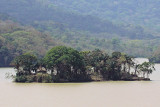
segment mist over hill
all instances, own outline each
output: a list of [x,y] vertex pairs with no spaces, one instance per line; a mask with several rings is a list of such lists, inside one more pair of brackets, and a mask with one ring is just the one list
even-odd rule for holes
[[77,0],[79,1],[71,0],[50,0],[55,6],[64,8],[66,10],[75,12],[81,14],[88,15],[97,16],[103,19],[108,19],[118,23],[129,23],[139,25],[139,24],[144,26],[148,28],[149,29],[155,30],[159,32],[160,32],[159,27],[160,29],[160,15],[159,10],[160,12],[159,4],[160,6],[160,1],[158,0]]
[[[120,1],[112,0],[90,0],[92,1],[84,0],[75,1],[71,0],[0,0],[0,18],[1,22],[0,33],[1,47],[2,51],[6,45],[5,49],[8,49],[8,53],[13,53],[14,55],[8,55],[14,59],[15,53],[21,54],[27,52],[27,50],[37,54],[39,56],[43,56],[46,51],[57,44],[61,44],[72,47],[80,51],[83,50],[93,50],[98,48],[107,52],[110,53],[114,51],[119,51],[137,57],[150,57],[160,44],[160,40],[158,28],[159,28],[159,13],[156,12],[160,9],[158,6],[159,2],[155,0],[143,1],[145,0],[136,1],[118,0]],[[10,48],[11,45],[17,48]],[[1,55],[1,60],[3,57]],[[10,52],[14,50],[14,52]]]
[[14,58],[15,57],[24,53],[32,53],[40,57],[43,57],[48,50],[57,45],[59,44],[54,40],[49,35],[42,33],[38,31],[32,27],[22,26],[17,23],[14,22],[10,20],[0,20],[0,67],[4,67],[9,66],[11,62]]
[[[36,0],[7,0],[9,1],[4,0],[0,0],[1,4],[0,5],[0,12],[2,13],[6,13],[14,18],[18,21],[23,24],[31,24],[35,22],[36,21],[50,21],[50,20],[64,25],[66,27],[70,29],[78,30],[83,31],[88,31],[92,33],[104,33],[115,34],[119,36],[122,36],[132,38],[139,38],[137,39],[146,38],[150,38],[155,37],[151,34],[147,33],[145,33],[143,28],[139,26],[134,28],[132,31],[132,27],[126,26],[120,26],[112,23],[111,21],[105,20],[100,19],[99,16],[92,16],[88,14],[86,15],[79,14],[71,11],[70,12],[65,9],[61,8],[61,6],[57,6],[52,3],[52,1]],[[64,0],[64,2],[67,6],[67,2]],[[58,4],[58,0],[56,3]]]

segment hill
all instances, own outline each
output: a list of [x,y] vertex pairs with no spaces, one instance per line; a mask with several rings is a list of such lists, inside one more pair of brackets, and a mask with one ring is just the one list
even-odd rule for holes
[[[0,0],[0,14],[1,12],[0,18],[2,15],[4,20],[6,16],[8,16],[8,20],[12,20],[13,22],[20,23],[21,27],[28,31],[30,26],[31,27],[29,31],[32,32],[30,36],[31,40],[36,40],[34,42],[39,45],[44,44],[43,41],[47,41],[54,39],[68,46],[70,46],[78,50],[92,50],[96,48],[101,49],[110,53],[114,51],[118,51],[123,52],[136,57],[147,57],[151,56],[153,52],[160,44],[160,39],[156,34],[146,30],[145,26],[136,25],[138,22],[134,25],[127,22],[123,24],[115,23],[114,18],[110,18],[106,16],[103,17],[99,15],[89,14],[88,9],[86,9],[86,12],[76,11],[72,11],[77,8],[74,3],[80,3],[76,5],[79,7],[79,4],[83,4],[79,10],[84,10],[81,8],[85,8],[86,5],[84,5],[81,0],[72,2],[72,0],[63,0],[63,2],[56,0],[55,1],[49,0]],[[94,6],[91,9],[95,6],[105,3],[102,1],[95,1],[91,2],[83,0],[83,2],[88,2],[88,5],[91,5],[92,2]],[[24,41],[22,43],[22,50],[28,50],[24,47],[30,47],[29,39],[28,42]],[[24,38],[23,34],[15,33],[15,37],[20,38]],[[31,48],[29,50],[34,50],[34,52],[39,53],[40,50]],[[108,9],[112,9],[108,4],[107,6]],[[46,40],[46,37],[41,35],[48,35]],[[43,49],[48,50],[48,46]],[[70,4],[71,8],[66,6]],[[96,11],[102,14],[99,10]],[[28,25],[29,27],[23,27]],[[29,34],[24,34],[25,36]],[[51,42],[46,42],[49,43]],[[53,45],[48,45],[51,46]]]
[[14,22],[10,20],[8,20],[4,21],[0,20],[0,67],[3,66],[9,66],[10,62],[12,61],[14,57],[20,55],[20,54],[28,52],[33,53],[40,57],[42,57],[46,52],[47,51],[57,44],[50,36],[42,33],[38,31],[31,27],[27,27],[19,25],[19,24]]
[[[49,21],[51,20],[52,21],[59,23],[63,25],[67,28],[76,30],[81,31],[85,31],[93,33],[107,33],[117,35],[121,37],[127,37],[133,39],[151,38],[155,38],[154,37],[152,34],[148,33],[145,32],[143,28],[139,26],[132,30],[132,27],[130,26],[122,26],[114,24],[110,21],[106,20],[103,20],[98,17],[87,15],[82,15],[77,13],[73,13],[72,11],[69,12],[65,10],[59,6],[53,5],[55,4],[51,2],[53,1],[43,0],[7,0],[9,1],[4,0],[0,0],[0,13],[5,13],[16,19],[19,22],[23,24],[33,24],[34,22]],[[55,2],[58,3],[58,2],[59,1]]]
[[86,15],[98,16],[99,17],[103,19],[106,19],[111,20],[117,23],[124,23],[138,25],[142,25],[148,28],[149,29],[156,30],[154,31],[160,32],[159,27],[160,29],[160,23],[156,23],[159,22],[160,22],[160,15],[159,10],[160,12],[159,4],[160,6],[160,1],[158,0],[117,0],[77,0],[79,1],[71,0],[50,0],[55,6],[60,7],[61,7],[66,10],[81,14]]

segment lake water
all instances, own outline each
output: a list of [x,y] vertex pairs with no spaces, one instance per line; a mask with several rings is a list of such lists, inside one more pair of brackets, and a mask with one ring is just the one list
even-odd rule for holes
[[[151,77],[152,81],[139,81],[135,82],[113,81],[100,82],[80,83],[54,83],[50,84],[34,83],[20,84],[22,83],[14,83],[9,80],[5,79],[5,73],[10,72],[14,72],[14,68],[0,68],[0,107],[160,107],[160,64],[156,64],[155,66],[156,70]],[[144,60],[146,61],[146,59],[137,59],[141,61]]]

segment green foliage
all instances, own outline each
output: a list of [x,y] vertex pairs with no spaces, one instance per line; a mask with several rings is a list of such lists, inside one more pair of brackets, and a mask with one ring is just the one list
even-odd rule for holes
[[63,80],[74,81],[79,81],[81,80],[80,76],[84,75],[85,77],[85,71],[84,73],[85,67],[84,63],[83,58],[80,53],[72,48],[68,48],[64,46],[58,46],[53,48],[46,54],[46,56],[44,58],[45,63],[46,67],[52,71],[55,69],[57,69],[57,73],[58,77],[65,79]]
[[145,62],[141,64],[138,66],[138,68],[143,74],[144,79],[145,78],[145,74],[147,74],[147,78],[149,78],[149,74],[153,74],[151,73],[155,70],[154,65],[154,64],[149,62]]
[[[156,2],[146,1],[148,2],[143,3],[140,1],[121,1],[106,0],[100,1],[93,1],[81,0],[77,1],[69,0],[63,0],[63,2],[60,0],[12,0],[8,1],[6,0],[0,0],[0,13],[6,13],[4,14],[0,14],[0,19],[4,21],[0,21],[0,40],[2,40],[2,45],[0,42],[0,48],[5,46],[9,55],[4,56],[0,55],[0,59],[3,62],[0,62],[0,66],[8,66],[12,59],[17,56],[27,52],[33,53],[39,57],[43,57],[47,51],[54,46],[58,44],[69,46],[80,51],[93,50],[97,48],[104,50],[110,54],[115,51],[123,52],[132,56],[139,57],[150,57],[154,51],[160,44],[160,39],[157,37],[158,33],[156,32],[151,32],[152,29],[146,29],[146,26],[151,25],[151,28],[156,28],[152,26],[160,26],[156,23],[159,19],[156,18],[157,21],[150,21],[151,19],[155,20],[154,14],[156,17],[158,13],[148,14],[151,8]],[[124,20],[125,23],[119,24],[119,20]],[[146,10],[138,8],[142,8],[145,3]],[[146,11],[145,15],[139,14],[143,11]],[[143,26],[139,25],[141,21],[144,22]],[[158,11],[157,8],[153,10]],[[146,15],[152,15],[147,17]],[[115,22],[117,23],[112,23],[112,21]],[[130,14],[135,12],[135,14]],[[154,6],[157,7],[157,4]],[[136,6],[141,5],[143,6]],[[57,42],[53,41],[56,40]]]
[[48,74],[38,73],[35,75],[22,75],[20,76],[16,75],[15,78],[15,82],[29,83],[34,82],[47,83],[51,83],[52,81],[52,76]]
[[[96,49],[93,51],[84,51],[80,52],[71,48],[63,46],[57,46],[48,51],[47,53],[44,58],[45,59],[37,60],[37,59],[34,55],[30,54],[24,54],[17,57],[15,59],[13,62],[14,65],[17,70],[16,76],[15,77],[15,81],[18,82],[40,82],[44,83],[59,82],[84,82],[89,81],[116,80],[134,80],[131,78],[136,77],[138,77],[137,71],[139,74],[142,72],[145,80],[145,73],[149,79],[149,74],[151,74],[154,70],[154,66],[152,63],[146,62],[142,64],[137,65],[133,60],[133,58],[125,54],[118,52],[114,52],[113,51],[112,56],[110,56],[104,52],[98,49]],[[131,73],[130,71],[130,67],[135,68],[135,74]]]
[[16,76],[15,78],[15,82],[20,82],[24,83],[28,80],[27,79],[25,75],[21,76]]
[[48,49],[49,49],[57,44],[49,35],[41,33],[37,31],[33,28],[30,28],[21,26],[14,22],[10,21],[0,21],[0,67],[3,66],[9,66],[11,61],[17,56],[27,52],[33,53],[40,57],[43,57]]
[[154,52],[150,58],[149,59],[150,61],[156,63],[160,63],[160,47],[158,47]]
[[15,82],[28,83],[34,82],[35,80],[35,76],[33,75],[23,75],[19,76],[17,75],[14,77],[15,81]]
[[5,46],[4,47],[2,43],[2,46],[0,48],[0,66],[7,66],[10,61],[12,61],[12,58],[10,53],[9,52],[8,48]]
[[[80,14],[87,15],[97,16],[103,19],[108,19],[113,21],[116,23],[124,23],[138,25],[142,25],[152,30],[157,30],[159,33],[159,24],[156,22],[159,22],[159,4],[160,4],[158,0],[146,0],[148,1],[142,0],[97,0],[77,0],[79,1],[71,0],[63,0],[63,2],[60,0],[49,0],[58,7],[60,7],[64,9],[65,10]],[[138,31],[142,31],[142,29],[139,29],[138,27],[136,28],[140,30]]]
[[[83,31],[92,33],[97,34],[101,33],[105,33],[105,35],[117,35],[121,37],[126,37],[134,39],[136,38],[140,39],[145,38],[154,38],[153,34],[147,33],[144,31],[142,27],[138,26],[135,27],[131,25],[121,25],[113,24],[112,21],[111,21],[106,20],[106,17],[110,17],[111,16],[107,14],[106,9],[108,12],[110,9],[112,14],[116,14],[114,9],[110,8],[110,5],[116,5],[112,3],[114,2],[109,0],[103,1],[94,1],[90,2],[85,0],[81,1],[75,1],[71,0],[67,1],[65,0],[62,2],[58,0],[54,1],[50,0],[43,1],[43,2],[39,0],[32,0],[32,2],[29,1],[31,0],[24,0],[23,2],[20,0],[15,1],[15,0],[10,1],[2,0],[1,0],[0,9],[2,13],[6,13],[16,18],[18,22],[25,24],[29,24],[33,26],[41,31],[47,30],[52,32],[55,30],[59,30],[60,34],[61,33],[69,29],[79,31]],[[77,4],[79,6],[81,3],[80,10],[86,9],[82,12],[78,12],[79,10],[75,12],[72,11],[77,8]],[[101,14],[105,14],[102,11],[102,10],[105,12],[106,16],[104,16],[105,20],[104,20],[100,18]],[[93,14],[92,16],[92,11],[90,11],[90,9],[91,9],[95,10],[97,14]],[[122,2],[123,3],[119,2],[118,3],[121,7],[126,6],[123,5],[124,1]],[[114,17],[119,19],[118,17],[114,16],[110,19],[110,20]],[[106,8],[104,8],[104,4],[106,4]],[[89,6],[89,10],[85,6]],[[122,15],[122,18],[124,18],[124,15]],[[127,12],[123,10],[122,8],[122,11]],[[118,12],[116,13],[120,13],[122,12]],[[97,6],[98,3],[98,8]],[[65,11],[68,10],[70,11]],[[137,18],[136,16],[135,19]]]
[[35,76],[33,75],[29,75],[27,76],[26,77],[26,81],[24,82],[29,83],[36,81],[35,80]]
[[[159,45],[160,45],[159,39],[158,38],[154,39],[154,37],[145,37],[149,34],[145,33],[145,34],[140,33],[136,33],[139,32],[133,29],[135,28],[130,28],[130,30],[134,30],[129,33],[125,32],[119,32],[115,34],[116,31],[110,32],[112,33],[104,32],[94,33],[90,31],[86,31],[88,32],[84,31],[86,30],[80,31],[77,29],[70,29],[63,24],[58,23],[49,21],[50,22],[44,21],[46,22],[36,22],[36,24],[33,24],[34,27],[43,32],[47,32],[46,31],[50,32],[53,37],[57,40],[61,41],[66,45],[74,48],[78,50],[93,50],[96,48],[98,48],[102,50],[106,50],[107,52],[111,53],[114,51],[118,51],[126,53],[132,56],[141,57],[148,57],[152,54],[154,50],[153,49]],[[151,38],[149,39],[147,41],[147,38]],[[117,27],[116,30],[118,29]],[[120,35],[122,34],[123,36]],[[143,40],[138,40],[141,39]],[[142,49],[143,47],[143,51]]]
[[37,57],[29,53],[27,53],[22,55],[21,55],[15,58],[13,62],[12,62],[15,67],[17,70],[17,74],[22,72],[21,71],[20,69],[19,71],[20,67],[24,67],[23,68],[22,70],[27,72],[23,72],[26,74],[31,74],[31,71],[34,70],[37,63]]
[[48,74],[38,73],[36,75],[36,82],[47,83],[51,83],[52,81],[52,76]]

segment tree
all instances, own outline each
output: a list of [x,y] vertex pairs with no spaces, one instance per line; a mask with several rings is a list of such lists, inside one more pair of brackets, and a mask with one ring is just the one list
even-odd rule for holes
[[[86,74],[85,72],[85,68],[84,59],[82,55],[76,50],[72,49],[74,48],[70,48],[63,46],[57,46],[53,48],[46,54],[46,56],[44,58],[45,63],[47,68],[49,69],[53,72],[55,68],[57,71],[56,77],[57,76],[61,79],[63,79],[69,81],[81,81],[81,80],[85,79]],[[84,75],[84,78],[83,79],[80,77],[83,77]]]
[[145,78],[145,74],[147,74],[147,78],[149,78],[149,74],[150,74],[155,70],[154,65],[154,64],[149,62],[145,62],[141,64],[138,66],[138,67],[142,73],[144,78]]
[[0,63],[0,67],[2,65],[3,66],[7,66],[8,63],[10,59],[8,58],[10,58],[10,54],[8,48],[4,46],[0,47],[0,58],[1,62]]
[[[132,57],[129,56],[125,54],[122,54],[119,59],[120,63],[121,63],[123,68],[123,72],[127,72],[130,73],[130,69],[132,65],[133,68],[134,64],[134,61],[133,63]],[[127,70],[128,68],[128,72]]]
[[[31,73],[31,71],[35,70],[35,66],[37,63],[37,57],[34,55],[29,53],[25,53],[25,54],[19,56],[14,59],[12,63],[15,67],[16,70],[17,68],[17,74],[23,74],[30,75]],[[22,69],[23,70],[20,70],[20,66]]]

